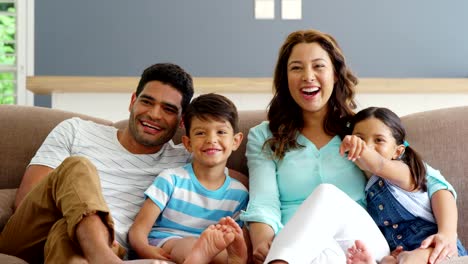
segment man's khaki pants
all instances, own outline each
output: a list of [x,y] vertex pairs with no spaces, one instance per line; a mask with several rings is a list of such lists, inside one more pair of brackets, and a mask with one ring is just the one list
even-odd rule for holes
[[76,238],[76,227],[83,217],[89,214],[97,213],[108,228],[110,233],[110,242],[114,241],[114,224],[107,205],[103,197],[98,173],[92,163],[83,157],[70,157],[34,187],[24,199],[4,228],[0,236],[0,252],[19,257],[31,263],[41,263],[44,259],[44,263],[70,263],[83,261],[84,257]]

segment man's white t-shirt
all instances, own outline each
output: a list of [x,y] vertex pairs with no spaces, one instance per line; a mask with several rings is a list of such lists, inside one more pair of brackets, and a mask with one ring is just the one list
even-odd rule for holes
[[54,128],[45,140],[31,161],[29,165],[42,165],[53,168],[58,167],[65,158],[72,156],[82,156],[88,158],[96,167],[99,173],[104,198],[108,205],[115,224],[116,239],[120,244],[128,249],[127,234],[135,218],[145,199],[144,191],[151,185],[155,177],[163,170],[181,166],[190,161],[190,155],[182,145],[176,145],[171,141],[165,144],[160,151],[154,154],[133,154],[127,151],[119,142],[117,136],[117,131],[115,127],[98,124],[91,121],[86,121],[79,118],[73,118],[64,121]]

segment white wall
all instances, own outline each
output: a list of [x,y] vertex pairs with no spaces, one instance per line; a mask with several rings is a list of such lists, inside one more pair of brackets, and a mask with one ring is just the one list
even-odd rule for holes
[[[358,110],[370,106],[380,106],[387,107],[391,109],[401,116],[416,112],[435,109],[458,106],[468,106],[468,93],[445,93],[409,94],[362,93],[357,95],[356,100],[358,104]],[[128,108],[130,101],[131,94],[123,93],[54,93],[52,96],[52,108],[54,108],[81,113],[114,121],[116,121],[128,118],[129,113]],[[240,110],[266,109],[271,98],[271,94],[246,94],[248,93],[236,94],[230,93],[225,95],[233,101]]]

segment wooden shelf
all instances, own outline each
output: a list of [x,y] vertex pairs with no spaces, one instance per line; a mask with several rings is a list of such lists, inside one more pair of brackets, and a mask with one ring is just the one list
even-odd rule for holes
[[[86,76],[29,76],[27,79],[27,89],[36,94],[67,93],[131,93],[135,91],[140,77],[102,76],[104,77]],[[361,78],[357,90],[358,93],[468,93],[468,78]],[[272,93],[272,78],[233,78],[211,77],[194,77],[195,92],[199,94],[211,92],[226,93]]]

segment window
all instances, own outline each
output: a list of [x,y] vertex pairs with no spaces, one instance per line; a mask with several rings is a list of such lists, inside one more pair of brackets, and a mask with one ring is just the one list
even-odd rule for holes
[[26,75],[33,75],[33,48],[34,44],[33,33],[33,23],[34,15],[33,0],[0,0],[0,104],[12,104],[33,105],[33,98],[31,93],[26,91]]

